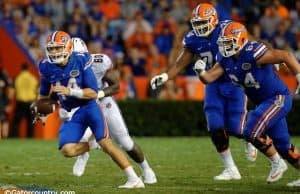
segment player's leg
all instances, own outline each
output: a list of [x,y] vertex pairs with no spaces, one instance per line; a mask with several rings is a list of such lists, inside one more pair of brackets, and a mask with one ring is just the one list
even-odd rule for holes
[[272,139],[268,136],[271,131],[268,130],[281,123],[279,122],[284,118],[291,107],[291,100],[289,96],[279,95],[266,101],[257,106],[255,110],[249,112],[247,118],[246,127],[245,125],[244,135],[246,139],[250,140],[255,147],[268,157],[271,163],[271,170],[267,179],[268,182],[274,182],[279,180],[287,169],[287,166],[278,153],[275,147],[274,147]]
[[[300,170],[300,155],[299,148],[298,148],[292,144],[291,145],[286,119],[284,118],[277,124],[269,130],[269,134],[273,141],[274,145],[282,157],[289,162],[292,166],[298,170]],[[300,187],[300,178],[299,180],[293,181],[287,184],[287,186],[296,187]]]
[[219,175],[214,177],[215,180],[225,180],[240,179],[241,177],[232,157],[231,152],[229,146],[229,138],[225,130],[224,111],[224,100],[222,96],[220,96],[218,89],[213,85],[209,84],[206,88],[206,94],[204,104],[204,109],[206,117],[209,132],[211,139],[217,150],[225,168],[225,170]]
[[[238,138],[242,138],[243,136],[243,129],[245,125],[246,121],[247,109],[247,96],[245,95],[241,89],[235,86],[231,86],[232,90],[230,95],[226,98],[227,100],[225,114],[225,125],[227,129],[228,132]],[[257,157],[257,149],[249,142],[245,140],[244,139],[244,143],[246,158],[250,161],[255,161]]]
[[62,154],[66,157],[74,157],[82,154],[86,152],[90,149],[88,142],[79,142],[84,133],[84,128],[85,130],[86,126],[76,122],[69,121],[63,123],[59,131],[59,148]]
[[[76,160],[73,166],[73,174],[76,176],[81,176],[84,174],[85,168],[89,158],[89,152],[84,152],[84,153],[76,157]],[[91,129],[88,127],[85,132],[81,139],[80,138],[80,142],[88,142],[89,146],[89,150],[96,149],[100,149],[100,148],[99,144],[98,144],[93,136]]]
[[114,145],[112,141],[108,136],[108,129],[106,124],[103,120],[104,118],[102,112],[100,111],[100,107],[94,107],[88,111],[86,115],[89,119],[90,123],[89,124],[97,142],[99,143],[104,152],[108,154],[115,162],[121,169],[123,169],[127,177],[127,182],[123,185],[119,186],[119,188],[144,188],[144,184],[140,178],[138,177],[129,161],[125,155],[118,147]]
[[144,154],[139,145],[135,143],[129,135],[128,130],[120,111],[117,104],[116,103],[112,98],[106,98],[101,101],[101,105],[102,109],[104,112],[105,116],[108,126],[109,132],[113,140],[117,142],[128,154],[141,168],[143,174],[144,182],[148,184],[153,184],[157,182],[157,178],[156,178],[155,174],[145,158]]
[[0,131],[0,139],[2,135],[2,138],[7,138],[9,134],[9,125],[8,116],[6,112],[2,112],[0,115],[1,128]]

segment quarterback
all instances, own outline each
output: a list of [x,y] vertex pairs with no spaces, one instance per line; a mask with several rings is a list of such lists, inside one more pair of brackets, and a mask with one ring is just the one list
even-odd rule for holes
[[64,117],[64,121],[59,130],[59,149],[64,156],[69,157],[74,157],[82,154],[90,149],[89,143],[83,142],[79,142],[87,127],[91,128],[96,140],[105,152],[111,156],[111,157],[127,176],[128,180],[124,185],[119,186],[119,188],[144,188],[143,182],[136,174],[131,164],[121,150],[114,145],[109,137],[107,128],[103,114],[96,101],[97,97],[98,89],[97,81],[91,67],[92,61],[92,57],[87,53],[82,53],[72,52],[72,41],[70,36],[66,32],[60,31],[56,31],[47,36],[46,49],[46,54],[48,58],[42,61],[39,65],[39,69],[41,77],[40,84],[41,82],[39,99],[45,98],[49,98],[51,88],[53,85],[53,92],[57,94],[61,107],[61,113]]

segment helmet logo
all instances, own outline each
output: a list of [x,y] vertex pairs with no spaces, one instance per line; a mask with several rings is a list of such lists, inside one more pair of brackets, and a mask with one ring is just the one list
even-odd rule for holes
[[67,37],[63,36],[61,36],[60,39],[62,42],[65,42],[69,39]]
[[214,13],[214,9],[206,9],[205,11],[204,9],[204,13],[203,11],[204,16],[208,16],[213,14]]
[[233,34],[237,34],[244,31],[244,29],[240,28],[238,29],[231,29],[230,33]]

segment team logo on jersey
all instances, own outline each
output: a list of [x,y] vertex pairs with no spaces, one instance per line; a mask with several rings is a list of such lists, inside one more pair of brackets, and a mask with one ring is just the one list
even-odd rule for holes
[[246,49],[246,51],[250,51],[253,50],[253,45],[249,45]]
[[79,71],[80,70],[72,70],[70,73],[71,78],[72,77],[76,77],[80,74]]
[[251,68],[251,64],[249,63],[243,63],[242,65],[242,69],[245,70],[249,70]]

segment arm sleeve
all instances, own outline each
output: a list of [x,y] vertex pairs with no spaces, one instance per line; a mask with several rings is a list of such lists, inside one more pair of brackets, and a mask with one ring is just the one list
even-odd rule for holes
[[40,86],[40,95],[47,96],[49,95],[51,87],[51,83],[47,81],[47,79],[43,76],[41,77]]
[[94,90],[96,93],[98,90],[98,86],[96,78],[93,71],[92,71],[91,67],[88,67],[87,69],[86,67],[83,73],[83,88],[90,88]]
[[40,95],[47,96],[49,95],[51,87],[51,83],[50,83],[45,75],[46,75],[47,69],[45,64],[44,61],[41,61],[39,64],[39,71],[41,79],[40,80]]
[[256,61],[260,59],[268,50],[267,46],[266,45],[262,43],[257,42],[253,44],[253,48],[250,52],[250,55],[252,59]]

